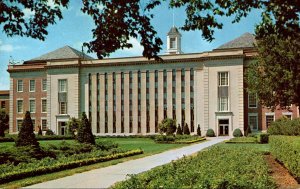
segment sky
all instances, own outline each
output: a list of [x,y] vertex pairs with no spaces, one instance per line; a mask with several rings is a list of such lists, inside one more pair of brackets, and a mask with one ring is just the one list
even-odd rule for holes
[[[42,55],[67,45],[81,51],[82,42],[88,42],[92,40],[92,33],[91,31],[94,27],[92,19],[88,16],[81,12],[82,3],[78,0],[71,0],[68,9],[63,9],[63,20],[57,20],[56,25],[52,25],[47,28],[48,34],[45,41],[24,37],[20,37],[16,36],[12,37],[7,37],[3,31],[3,26],[0,24],[0,90],[9,90],[9,73],[7,72],[7,68],[9,60],[20,62],[28,60]],[[242,19],[239,23],[231,24],[232,18],[220,18],[223,24],[223,29],[214,31],[215,40],[208,42],[202,38],[201,31],[179,31],[182,35],[182,41],[181,48],[184,53],[193,53],[213,50],[223,44],[238,37],[246,32],[254,33],[255,25],[260,22],[260,12],[256,10],[251,12],[247,17]],[[166,47],[167,33],[174,24],[177,27],[183,26],[185,18],[185,9],[183,8],[173,10],[168,8],[168,4],[166,2],[153,10],[154,16],[152,23],[159,36],[164,43],[160,54],[166,54]],[[139,43],[139,39],[132,38],[130,40],[134,47],[130,49],[118,50],[110,56],[111,58],[120,57],[141,56],[143,50]],[[30,11],[24,10],[25,15],[30,16]],[[96,58],[96,54],[88,54],[95,58]],[[173,19],[173,13],[174,15],[174,22]]]

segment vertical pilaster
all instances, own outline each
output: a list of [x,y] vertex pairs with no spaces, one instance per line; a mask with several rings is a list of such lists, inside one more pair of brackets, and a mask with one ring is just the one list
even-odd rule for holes
[[100,92],[99,90],[100,94],[100,133],[104,133],[105,131],[105,76],[102,72],[102,74],[100,74]]
[[129,132],[129,73],[124,73],[124,133],[128,134]]
[[142,134],[146,134],[146,125],[147,127],[146,120],[146,110],[147,112],[146,107],[146,72],[141,72],[141,132]]
[[182,117],[181,112],[181,107],[182,109],[181,104],[181,71],[180,69],[176,71],[176,117],[177,127],[179,123],[182,127],[181,122]]
[[150,106],[150,133],[155,133],[155,72],[151,71],[149,74],[149,92],[150,98],[149,96]]
[[158,74],[158,123],[162,123],[161,122],[164,118],[164,113],[163,98],[164,100],[163,91],[163,71],[159,71]]
[[133,133],[136,134],[137,134],[138,122],[138,73],[136,72],[132,72],[132,103],[132,108],[133,124],[132,122],[133,129]]
[[121,73],[116,73],[116,133],[120,134],[121,132]]
[[108,89],[108,133],[113,133],[113,78],[112,73],[108,73],[107,75],[108,81],[107,79]]
[[167,116],[168,118],[172,118],[172,109],[173,111],[172,104],[172,70],[168,70],[167,73]]

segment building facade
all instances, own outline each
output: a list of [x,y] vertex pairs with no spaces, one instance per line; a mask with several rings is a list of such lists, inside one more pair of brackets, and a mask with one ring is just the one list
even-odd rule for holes
[[[266,126],[262,123],[272,119],[268,117],[264,121],[264,115],[272,115],[254,103],[257,99],[247,94],[244,85],[244,74],[248,63],[255,60],[256,51],[253,46],[254,38],[251,34],[246,34],[212,51],[200,53],[182,54],[180,47],[181,36],[177,29],[172,28],[168,34],[168,54],[160,57],[164,60],[160,62],[141,57],[119,58],[96,60],[68,46],[62,48],[28,61],[21,65],[10,65],[8,69],[10,76],[10,119],[10,132],[18,132],[24,112],[30,111],[36,127],[41,126],[43,130],[50,129],[57,134],[65,135],[67,122],[72,117],[79,118],[82,112],[86,112],[91,122],[93,133],[97,135],[132,135],[141,134],[145,135],[158,133],[158,124],[165,118],[171,118],[176,119],[177,125],[187,124],[191,132],[195,134],[198,124],[203,134],[211,127],[218,136],[225,135],[231,135],[236,127],[242,130],[249,124],[253,130],[265,130]],[[298,109],[292,110],[292,117],[299,116],[294,113]],[[274,114],[273,120],[278,116]]]
[[8,115],[9,111],[9,90],[1,90],[0,93],[0,109],[5,109],[5,111]]

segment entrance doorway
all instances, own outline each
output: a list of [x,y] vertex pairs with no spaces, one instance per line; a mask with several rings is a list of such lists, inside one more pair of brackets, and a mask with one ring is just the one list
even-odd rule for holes
[[58,134],[62,135],[66,135],[67,133],[67,127],[66,122],[58,122],[59,129],[60,133]]
[[218,121],[219,125],[219,136],[228,136],[229,134],[229,120],[227,119],[221,119]]

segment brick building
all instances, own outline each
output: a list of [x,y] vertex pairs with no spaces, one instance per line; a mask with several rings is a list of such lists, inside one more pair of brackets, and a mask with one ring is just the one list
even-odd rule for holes
[[9,111],[9,90],[1,90],[0,93],[0,109],[5,109],[5,110],[8,115]]

